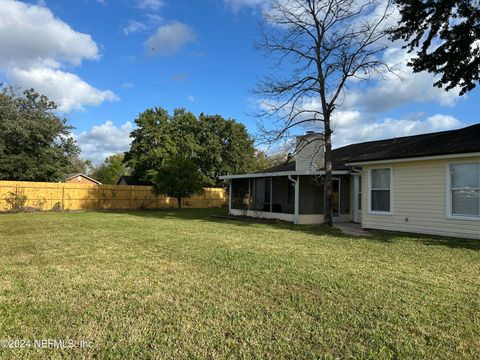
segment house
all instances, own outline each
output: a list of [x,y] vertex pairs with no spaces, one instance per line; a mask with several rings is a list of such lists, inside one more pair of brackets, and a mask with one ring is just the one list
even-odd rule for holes
[[118,180],[116,184],[117,185],[126,185],[145,186],[152,186],[152,182],[143,181],[139,180],[138,177],[131,175],[122,175]]
[[[333,150],[333,203],[334,221],[361,223],[363,228],[480,239],[480,123],[462,129],[353,144]],[[301,224],[314,224],[323,222],[324,193],[322,182],[324,174],[323,156],[324,144],[322,135],[311,132],[297,138],[297,148],[294,160],[282,165],[251,174],[229,175],[221,177],[230,182],[229,212],[233,215],[242,215],[267,218],[275,218]]]
[[77,173],[79,174],[74,174],[69,176],[64,180],[61,182],[65,183],[84,184],[97,185],[101,185],[102,183],[92,178],[85,175],[86,174]]

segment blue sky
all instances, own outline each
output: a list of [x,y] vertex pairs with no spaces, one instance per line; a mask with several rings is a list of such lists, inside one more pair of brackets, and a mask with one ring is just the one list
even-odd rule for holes
[[[75,128],[74,132],[86,158],[99,162],[107,155],[127,150],[129,142],[128,133],[132,130],[135,117],[148,107],[160,106],[170,110],[183,106],[196,114],[203,112],[234,118],[246,125],[253,135],[257,132],[255,121],[250,114],[254,112],[259,100],[253,93],[257,78],[270,72],[272,62],[252,47],[263,12],[268,6],[268,0],[77,0],[73,1],[59,0],[30,1],[0,0],[0,48],[8,50],[0,55],[0,80],[26,87],[33,87],[49,96],[59,104],[62,113]],[[334,141],[336,146],[358,141],[454,128],[478,122],[478,105],[480,98],[477,90],[462,98],[432,87],[433,77],[428,74],[412,74],[406,68],[403,80],[375,81],[364,90],[354,89],[346,95],[345,104],[339,110],[336,120]],[[395,61],[403,61],[405,54],[396,43],[386,56]]]

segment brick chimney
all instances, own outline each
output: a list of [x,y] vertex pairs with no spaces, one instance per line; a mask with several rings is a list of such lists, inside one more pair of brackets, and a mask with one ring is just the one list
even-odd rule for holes
[[296,156],[296,171],[305,172],[314,172],[324,167],[324,137],[322,134],[311,131],[307,131],[305,135],[297,136],[296,141],[296,148],[295,152]]

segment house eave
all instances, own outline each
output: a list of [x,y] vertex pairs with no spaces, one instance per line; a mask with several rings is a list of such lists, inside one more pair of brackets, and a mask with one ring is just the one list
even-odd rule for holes
[[[252,178],[274,177],[285,176],[307,176],[324,175],[325,173],[324,171],[310,172],[286,171],[281,172],[257,173],[245,174],[231,175],[227,175],[219,176],[220,179],[225,180],[235,179]],[[348,170],[335,170],[331,172],[334,175],[347,175],[352,172]]]
[[373,165],[377,164],[398,163],[404,162],[419,161],[438,160],[445,159],[460,158],[473,157],[480,156],[480,152],[471,152],[473,153],[468,153],[448,154],[427,156],[415,157],[401,158],[391,159],[387,159],[359,161],[350,162],[345,165],[349,166],[354,166]]

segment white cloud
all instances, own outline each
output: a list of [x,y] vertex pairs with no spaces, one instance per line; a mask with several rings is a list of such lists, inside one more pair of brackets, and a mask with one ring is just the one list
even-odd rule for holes
[[126,26],[123,27],[122,30],[126,36],[132,33],[135,33],[146,30],[147,29],[147,25],[142,22],[134,20],[129,20]]
[[81,148],[83,158],[91,160],[96,164],[100,164],[106,157],[118,153],[126,152],[129,149],[131,141],[129,137],[130,133],[133,129],[132,123],[128,122],[120,126],[116,126],[110,121],[106,121],[104,124],[93,126],[90,130],[83,132],[76,136],[77,141]]
[[48,94],[49,97],[55,100],[58,105],[58,109],[63,112],[69,112],[72,110],[84,110],[83,105],[98,105],[105,101],[115,101],[119,99],[112,91],[102,91],[93,87],[74,74],[56,69],[52,69],[47,67],[35,67],[27,69],[14,68],[9,71],[9,77],[14,83],[19,85],[24,88],[32,87],[35,89],[41,89],[42,93]]
[[437,103],[443,106],[454,106],[460,99],[458,93],[455,89],[448,92],[443,89],[432,86],[436,79],[434,75],[425,72],[417,73],[413,73],[412,69],[406,65],[410,57],[406,50],[393,46],[388,49],[384,55],[384,60],[391,66],[397,67],[395,73],[387,74],[385,79],[376,79],[373,85],[366,89],[360,89],[353,87],[352,91],[346,93],[343,107],[348,108],[361,108],[370,113],[377,113],[400,107],[405,104],[415,102],[432,102]]
[[148,53],[153,54],[157,54],[163,56],[167,56],[172,55],[182,48],[186,44],[195,40],[195,35],[192,28],[189,26],[179,22],[175,22],[158,27],[157,32],[147,40],[144,45]]
[[99,90],[88,84],[73,73],[61,70],[63,65],[78,66],[85,60],[98,60],[100,56],[97,44],[93,40],[90,35],[81,33],[74,30],[67,24],[55,17],[49,9],[42,5],[29,5],[19,1],[11,0],[0,0],[0,50],[0,69],[10,82],[15,82],[23,87],[32,87],[54,100],[62,111],[69,111],[73,109],[82,109],[84,105],[97,105],[106,100],[116,100],[115,95],[110,91]]
[[152,13],[143,14],[142,20],[128,20],[126,24],[122,29],[123,33],[127,35],[134,33],[144,32],[150,31],[158,27],[158,25],[164,21],[164,20],[160,15]]
[[0,53],[0,63],[2,67],[13,65],[27,67],[49,59],[56,59],[67,62],[72,65],[80,65],[83,59],[99,59],[98,47],[89,35],[76,32],[65,23],[54,17],[50,10],[42,6],[28,5],[18,1],[10,0],[0,0],[0,43],[2,51]]
[[188,95],[188,100],[191,102],[195,102],[196,98],[195,97],[190,95],[189,97]]
[[269,0],[223,0],[226,5],[235,11],[239,11],[238,10],[243,7],[248,7],[253,9],[258,8],[267,8],[271,1]]
[[455,129],[463,126],[461,121],[450,115],[437,114],[423,119],[419,119],[415,116],[410,119],[395,119],[387,118],[383,120],[368,122],[358,118],[351,124],[340,121],[336,122],[332,140],[334,147],[338,147],[354,143],[398,137],[433,132]]
[[162,0],[137,0],[137,7],[141,9],[148,10],[158,10],[164,5],[164,1]]
[[134,84],[129,82],[126,82],[121,85],[123,89],[130,89],[134,88]]
[[182,48],[186,44],[195,40],[195,35],[191,27],[176,21],[173,23],[161,26],[157,30],[145,43],[145,47],[150,54],[156,54],[164,56],[172,55]]

